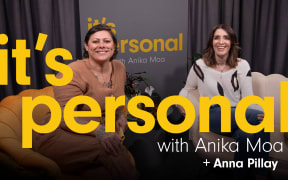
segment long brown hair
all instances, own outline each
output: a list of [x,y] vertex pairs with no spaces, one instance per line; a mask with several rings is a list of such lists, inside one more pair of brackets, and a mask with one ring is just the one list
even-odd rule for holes
[[206,49],[204,50],[203,59],[206,65],[210,67],[216,65],[215,53],[213,47],[213,43],[214,33],[215,33],[217,29],[222,29],[228,33],[231,43],[231,46],[229,52],[229,54],[227,62],[228,65],[233,68],[237,66],[238,62],[237,57],[238,59],[238,53],[240,49],[235,32],[233,30],[230,25],[224,24],[220,24],[216,26],[215,26],[211,32],[209,36],[209,39],[207,43]]

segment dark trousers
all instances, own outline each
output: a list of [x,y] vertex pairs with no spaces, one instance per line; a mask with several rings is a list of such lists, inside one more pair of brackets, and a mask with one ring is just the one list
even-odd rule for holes
[[[210,109],[210,127],[211,131],[215,132],[215,133],[227,136],[233,137],[238,143],[238,148],[239,146],[238,152],[235,152],[235,155],[234,160],[237,161],[242,161],[244,162],[244,166],[243,170],[239,169],[239,171],[244,172],[248,172],[247,165],[248,158],[263,158],[264,161],[268,160],[269,156],[269,152],[265,152],[262,148],[259,152],[258,148],[254,151],[250,148],[249,147],[249,152],[247,152],[247,144],[248,138],[254,148],[256,146],[255,145],[260,138],[261,142],[261,149],[263,143],[271,141],[270,140],[270,133],[265,133],[263,130],[257,133],[250,134],[243,131],[237,126],[235,118],[235,109],[233,106],[231,109],[231,133],[222,133],[221,130],[221,110],[220,106],[212,106]],[[252,109],[247,109],[246,114],[246,118],[248,122],[252,125],[256,125],[260,123],[260,122],[257,118],[257,114],[263,114],[263,112],[258,110]],[[265,169],[261,169],[257,168],[256,170],[255,168],[255,173],[263,175],[266,175],[268,171]]]

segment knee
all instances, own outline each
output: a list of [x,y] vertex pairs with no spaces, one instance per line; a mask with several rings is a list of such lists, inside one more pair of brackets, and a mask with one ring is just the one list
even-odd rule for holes
[[245,143],[247,139],[251,140],[254,139],[255,135],[255,134],[248,133],[241,131],[243,130],[237,129],[239,130],[236,130],[234,134],[233,133],[233,137],[237,140],[236,141],[240,142],[244,142],[245,140]]
[[263,112],[261,111],[256,110],[252,109],[247,109],[246,114],[246,118],[248,122],[252,125],[258,125],[260,122],[257,117],[258,114],[263,114]]

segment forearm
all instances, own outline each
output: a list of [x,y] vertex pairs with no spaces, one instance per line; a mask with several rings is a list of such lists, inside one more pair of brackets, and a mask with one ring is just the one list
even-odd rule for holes
[[117,111],[116,114],[116,122],[119,120],[126,122],[127,122],[127,118],[124,112],[122,111],[124,110],[119,110],[121,111]]
[[116,116],[116,129],[119,133],[119,131],[121,127],[124,132],[125,132],[127,128],[127,118],[122,108],[118,110],[117,109]]
[[[97,128],[90,132],[84,134],[87,135],[88,135],[96,137],[98,135],[96,134],[101,135],[105,130],[105,117],[75,117],[74,119],[75,123],[79,124],[79,126],[83,125],[83,126],[91,121],[95,121],[100,122],[100,123]],[[122,108],[121,108],[116,111],[115,123],[116,125],[116,131],[119,132],[120,128],[121,127],[124,132],[127,128],[127,119],[125,114]],[[66,131],[78,134],[82,134],[83,133],[78,133],[70,129],[64,119],[62,119],[60,125],[61,128]],[[100,132],[100,133],[98,132],[99,130]]]
[[[102,118],[83,118],[75,117],[74,120],[78,125],[79,123],[79,126],[83,126],[89,122],[91,121],[95,121],[100,122]],[[60,128],[61,128],[66,131],[78,134],[82,134],[83,133],[78,133],[74,131],[69,128],[64,120],[65,119],[62,119],[60,124]],[[86,135],[93,136],[95,137],[96,135],[96,130],[99,128],[97,128],[92,131],[84,134]],[[99,127],[101,124],[98,125],[98,126]]]
[[103,140],[101,139],[105,139],[103,138],[109,134],[110,133],[105,132],[105,126],[104,126],[100,124],[94,132],[97,139],[101,141]]

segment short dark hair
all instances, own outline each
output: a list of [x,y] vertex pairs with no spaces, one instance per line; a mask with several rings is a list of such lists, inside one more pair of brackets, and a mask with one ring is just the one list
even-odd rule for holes
[[[88,44],[88,42],[90,38],[91,35],[99,31],[105,31],[109,32],[113,40],[114,44],[115,48],[114,46],[114,51],[113,55],[110,59],[110,61],[116,58],[118,53],[118,49],[117,47],[118,43],[117,39],[115,35],[112,31],[110,27],[104,24],[100,24],[96,25],[92,27],[89,30],[86,34],[84,41],[84,43]],[[83,57],[85,58],[89,58],[89,55],[84,46],[84,50]]]
[[218,24],[220,25],[216,25],[210,33],[206,48],[204,51],[203,58],[204,61],[207,66],[211,66],[216,65],[215,54],[213,47],[213,40],[215,32],[219,29],[224,29],[222,30],[226,31],[229,36],[231,43],[231,48],[230,46],[229,54],[227,62],[228,65],[233,68],[237,66],[238,62],[238,53],[240,49],[235,32],[234,31],[230,25],[224,24]]

